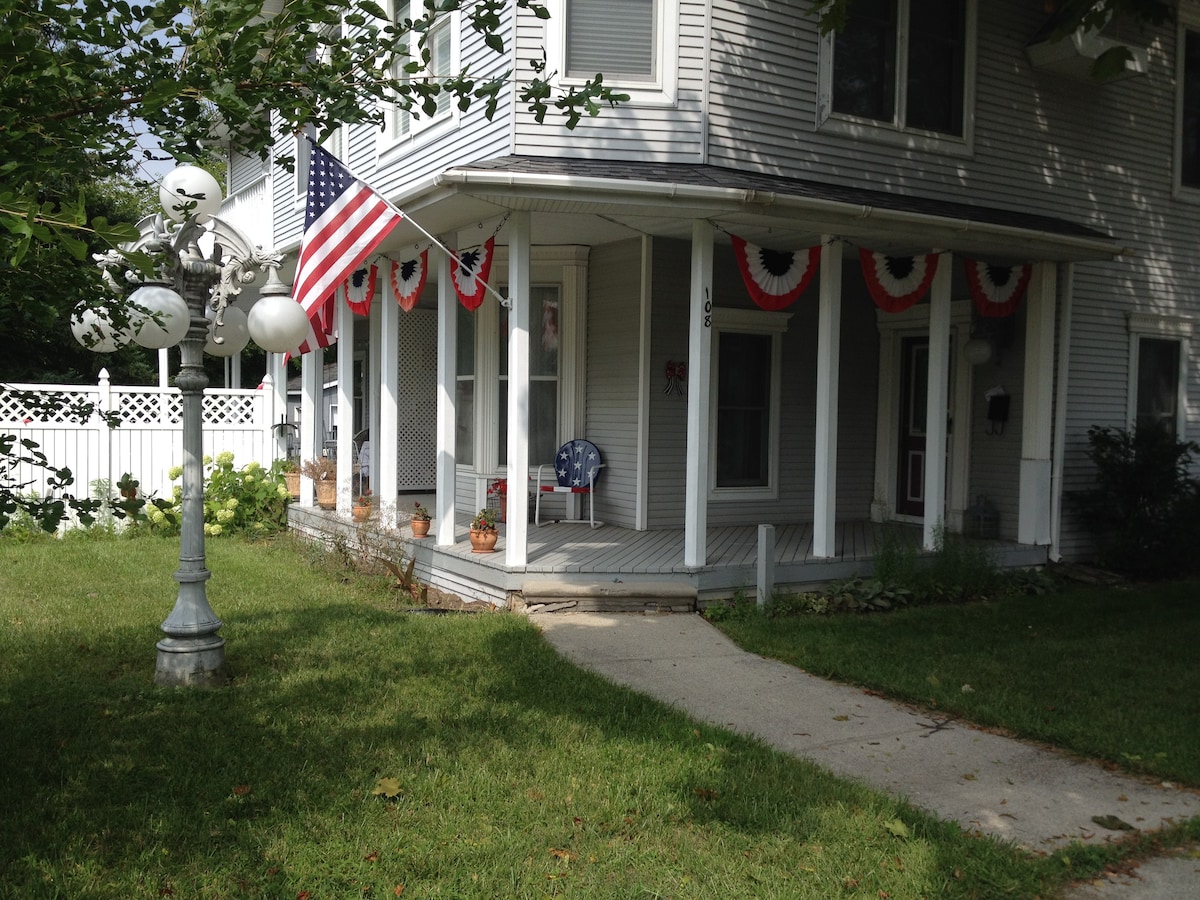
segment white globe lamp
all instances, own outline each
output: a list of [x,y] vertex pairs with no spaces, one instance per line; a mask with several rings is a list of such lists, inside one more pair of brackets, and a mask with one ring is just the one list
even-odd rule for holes
[[119,330],[114,326],[107,310],[90,308],[83,304],[79,304],[72,313],[70,325],[74,338],[84,347],[98,353],[111,353],[129,341],[128,331]]
[[260,297],[251,308],[248,317],[249,335],[259,347],[268,352],[283,353],[295,351],[307,337],[309,326],[308,317],[299,303],[290,296],[288,289],[279,279],[274,268],[268,270],[267,283],[262,287]]
[[186,164],[174,169],[165,176],[160,184],[159,198],[161,206],[168,216],[175,221],[182,221],[190,215],[199,223],[203,223],[218,212],[223,200],[221,188],[214,176],[199,167]]
[[161,349],[175,345],[183,339],[190,326],[191,314],[185,301],[177,292],[161,284],[146,284],[130,294],[129,303],[145,309],[131,311],[134,330],[134,341],[144,347],[151,349]]
[[210,310],[207,315],[210,320],[207,340],[203,350],[210,355],[218,357],[235,357],[245,348],[250,338],[246,313],[236,306],[227,306],[223,312],[221,324],[218,326],[215,320],[215,313]]

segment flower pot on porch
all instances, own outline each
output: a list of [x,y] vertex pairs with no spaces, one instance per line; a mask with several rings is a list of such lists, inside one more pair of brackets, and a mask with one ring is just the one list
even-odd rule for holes
[[331,510],[336,508],[336,482],[329,480],[319,480],[314,482],[316,504],[322,509]]
[[498,531],[495,529],[478,530],[472,529],[469,533],[473,553],[488,553],[495,552],[495,548],[498,538]]
[[420,520],[414,519],[410,522],[412,533],[414,538],[423,538],[427,537],[430,529],[430,520],[426,519]]
[[356,504],[352,506],[352,519],[356,521],[364,521],[370,518],[372,511],[372,506],[369,504]]
[[296,472],[287,472],[283,473],[286,487],[293,500],[298,500],[300,495],[300,474],[297,470]]

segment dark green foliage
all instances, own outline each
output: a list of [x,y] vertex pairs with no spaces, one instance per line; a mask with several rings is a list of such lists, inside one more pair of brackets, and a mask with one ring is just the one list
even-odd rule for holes
[[1133,578],[1162,578],[1200,571],[1194,540],[1200,529],[1200,481],[1190,473],[1193,456],[1200,448],[1196,443],[1179,440],[1163,426],[1139,424],[1133,431],[1098,426],[1089,429],[1089,456],[1096,468],[1093,488],[1070,495],[1083,525],[1095,539],[1099,564]]

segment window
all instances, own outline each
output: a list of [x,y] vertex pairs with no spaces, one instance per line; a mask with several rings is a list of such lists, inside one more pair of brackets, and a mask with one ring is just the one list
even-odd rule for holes
[[713,490],[721,499],[774,496],[777,486],[779,411],[779,380],[781,337],[790,315],[718,308],[714,310],[713,425],[710,438],[713,463]]
[[[415,77],[432,82],[445,82],[453,73],[453,17],[449,14],[441,16],[425,34],[424,49],[429,55],[429,61]],[[392,107],[390,129],[393,139],[407,138],[413,131],[426,126],[451,111],[450,95],[443,92],[436,96],[436,109],[431,115],[423,111],[420,97],[415,97],[413,112],[398,105]],[[406,63],[422,60],[421,35],[410,32],[410,56],[394,62],[394,77],[406,82],[410,76],[405,70]],[[413,12],[411,0],[395,0],[393,21],[399,27],[412,18]]]
[[[555,285],[535,285],[530,290],[531,307],[529,411],[529,459],[534,460],[552,460],[560,443],[558,435],[559,381],[559,287]],[[501,308],[498,333],[499,375],[498,419],[499,423],[499,461],[502,466],[507,463],[508,363],[508,308]]]
[[1182,75],[1180,80],[1182,91],[1180,120],[1181,124],[1180,147],[1181,160],[1180,169],[1180,184],[1190,188],[1200,188],[1200,31],[1184,31],[1182,54]]
[[1161,423],[1176,437],[1183,439],[1183,429],[1186,418],[1186,369],[1191,323],[1184,319],[1146,314],[1131,314],[1129,318],[1130,339],[1130,361],[1129,420],[1138,425]]
[[565,84],[580,83],[603,73],[605,83],[629,94],[631,104],[661,104],[674,103],[678,33],[678,0],[548,0],[551,16],[546,35],[547,57],[551,71],[559,71]]
[[861,121],[894,130],[964,138],[968,90],[967,49],[973,28],[973,0],[854,0],[845,27],[833,37],[823,57],[823,108],[836,117]]

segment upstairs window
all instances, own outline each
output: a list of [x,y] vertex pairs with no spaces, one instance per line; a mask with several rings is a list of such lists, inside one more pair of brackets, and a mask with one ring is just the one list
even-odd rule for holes
[[[398,80],[408,81],[412,78],[443,84],[453,73],[453,14],[444,14],[425,34],[424,51],[429,53],[429,60],[414,77],[404,71],[407,63],[422,60],[422,49],[419,42],[421,35],[415,32],[409,33],[410,46],[409,57],[396,60],[394,74]],[[397,104],[392,110],[391,129],[393,138],[401,139],[437,120],[451,111],[451,97],[443,91],[436,96],[436,109],[431,116],[423,110],[420,98],[415,96],[412,111]],[[393,21],[399,28],[414,16],[413,3],[408,0],[395,0]],[[418,17],[425,11],[419,7],[416,11]]]
[[602,72],[608,82],[656,82],[659,76],[657,55],[658,35],[656,0],[566,0],[566,26],[565,71],[568,78],[586,80]]
[[854,0],[845,27],[832,38],[832,67],[828,75],[828,107],[835,116],[859,120],[902,131],[915,131],[963,138],[968,81],[967,54],[971,0]]
[[1184,34],[1182,57],[1182,76],[1180,80],[1182,89],[1180,146],[1181,150],[1180,183],[1185,187],[1200,188],[1200,32],[1188,30]]

